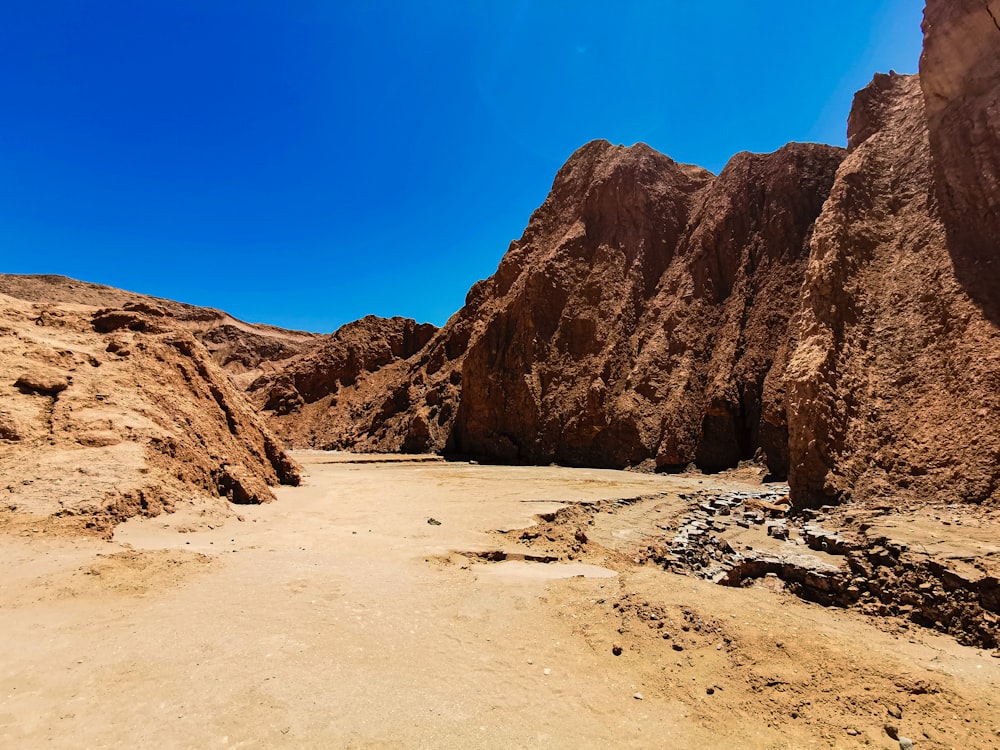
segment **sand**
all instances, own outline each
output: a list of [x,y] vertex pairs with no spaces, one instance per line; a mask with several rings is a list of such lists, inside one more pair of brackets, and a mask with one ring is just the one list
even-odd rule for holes
[[[299,452],[307,476],[303,487],[278,489],[278,503],[238,509],[239,518],[177,514],[121,524],[111,541],[19,531],[0,536],[0,633],[0,747],[428,747],[895,748],[884,727],[892,723],[919,748],[998,747],[1000,660],[931,631],[810,604],[764,586],[730,589],[631,562],[629,545],[641,544],[643,518],[666,512],[703,479],[549,467],[494,467],[433,461],[356,463],[318,452]],[[590,540],[569,557],[550,562],[503,531],[532,525],[534,517],[571,503],[646,496],[626,513],[594,515]]]

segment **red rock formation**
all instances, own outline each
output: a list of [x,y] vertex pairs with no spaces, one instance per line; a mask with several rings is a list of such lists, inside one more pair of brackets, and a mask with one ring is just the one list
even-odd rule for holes
[[803,292],[799,342],[788,368],[792,500],[800,505],[815,505],[838,499],[905,501],[933,498],[980,502],[1000,499],[1000,332],[956,274],[953,259],[964,251],[951,245],[938,207],[923,94],[916,76],[879,75],[856,98],[850,121],[850,148],[813,235],[811,259]]
[[[484,336],[475,342],[463,364],[462,399],[454,431],[457,450],[508,459],[608,466],[636,465],[651,459],[659,469],[695,463],[712,470],[734,465],[760,448],[764,380],[776,359],[783,363],[790,307],[783,292],[795,292],[801,283],[807,252],[806,237],[824,199],[840,157],[837,148],[793,145],[771,155],[739,154],[716,180],[701,172],[699,192],[678,194],[643,184],[623,198],[655,215],[672,211],[678,219],[666,233],[640,214],[608,209],[587,215],[565,199],[558,181],[548,202],[565,224],[582,223],[577,239],[560,225],[545,233],[531,226],[516,249],[527,258],[522,267],[583,282],[569,289],[556,315],[539,315],[539,299],[552,300],[552,293],[539,294],[526,284],[530,274],[510,286],[521,295],[501,300]],[[578,273],[541,258],[567,245],[587,260],[587,274]],[[655,262],[639,257],[644,270],[632,272],[633,284],[619,269],[628,269],[631,248],[658,247]],[[646,173],[664,181],[674,179],[668,158]],[[778,473],[785,471],[779,440],[766,439]],[[634,168],[629,149],[615,153],[616,168],[627,173]],[[614,245],[589,224],[615,226]],[[610,189],[599,181],[582,188],[588,196]],[[614,206],[604,195],[589,204]],[[503,277],[509,253],[492,284]],[[781,413],[784,407],[774,402],[770,411]]]
[[791,144],[770,155],[738,154],[701,197],[673,265],[669,268],[637,332],[638,358],[623,395],[630,403],[641,403],[639,413],[656,415],[646,423],[656,436],[656,463],[659,468],[682,466],[692,461],[707,471],[730,467],[762,450],[774,475],[783,476],[788,471],[783,372],[793,340],[789,328],[804,275],[813,223],[819,214],[843,155],[840,149],[808,144]]
[[617,423],[608,408],[632,367],[635,343],[631,340],[647,301],[674,256],[697,191],[712,178],[702,169],[680,165],[642,144],[629,149],[595,141],[576,152],[556,176],[550,195],[533,216],[522,238],[512,244],[494,276],[478,291],[484,299],[475,316],[486,324],[471,342],[462,365],[462,392],[450,446],[458,452],[503,460],[618,466],[637,463],[650,455],[629,422]]
[[342,327],[315,347],[288,361],[278,373],[260,377],[249,386],[249,392],[261,407],[271,414],[273,426],[287,442],[297,445],[321,445],[325,447],[337,447],[340,425],[336,419],[328,420],[326,416],[337,411],[339,393],[355,386],[385,366],[408,358],[423,348],[438,329],[434,326],[399,317],[387,319],[368,316]]

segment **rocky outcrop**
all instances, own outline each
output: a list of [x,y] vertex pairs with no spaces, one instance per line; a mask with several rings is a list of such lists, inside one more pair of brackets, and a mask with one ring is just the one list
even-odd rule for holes
[[[840,159],[839,149],[797,143],[770,155],[738,154],[717,179],[700,172],[696,192],[671,193],[649,178],[628,194],[616,186],[600,182],[582,187],[592,205],[614,205],[606,195],[646,208],[649,216],[664,215],[677,217],[666,231],[644,216],[612,208],[588,215],[560,197],[558,178],[549,202],[567,225],[582,220],[577,240],[563,227],[543,234],[530,225],[517,251],[533,250],[522,266],[532,270],[511,284],[521,295],[501,301],[485,335],[472,345],[462,367],[462,400],[454,431],[457,450],[508,459],[617,467],[649,463],[659,469],[681,467],[692,462],[712,471],[752,457],[765,441],[778,473],[785,473],[781,451],[762,429],[765,379],[776,361],[779,381],[788,342],[786,336],[791,310],[782,292],[796,292],[804,274],[809,229],[819,212]],[[544,289],[534,290],[526,283],[541,267],[555,279],[583,279],[564,293],[562,306],[542,319],[539,302],[560,298]],[[582,246],[586,272],[555,272],[560,266],[535,257],[556,247],[569,257]],[[628,174],[638,156],[627,149],[614,150],[617,170]],[[661,180],[671,180],[670,159],[657,155],[664,163],[645,171]],[[780,386],[770,392],[769,411],[781,414]],[[611,224],[618,234],[609,242],[607,233],[590,227]],[[657,248],[656,254],[631,258],[635,248]],[[505,258],[492,284],[496,288],[511,260]],[[532,315],[532,326],[517,325]]]
[[462,392],[449,446],[458,452],[502,460],[577,465],[620,466],[637,463],[651,456],[651,446],[641,442],[634,420],[620,419],[615,407],[633,365],[638,343],[632,338],[662,275],[674,260],[698,192],[713,179],[705,170],[679,164],[641,144],[628,149],[596,141],[580,149],[557,174],[550,195],[532,217],[522,238],[512,244],[495,274],[477,290],[482,329],[471,341],[461,366]]
[[95,308],[77,304],[32,303],[0,294],[0,473],[5,481],[0,490],[0,525],[15,523],[109,532],[116,523],[134,515],[149,516],[187,506],[209,514],[226,514],[225,499],[234,503],[260,503],[274,499],[269,485],[299,483],[298,469],[198,339],[161,310]]
[[948,237],[949,252],[958,280],[995,323],[1000,323],[1000,206],[1000,22],[1000,0],[928,0],[924,19],[925,45],[919,68],[928,124],[933,169],[940,212]]
[[328,414],[336,410],[341,392],[364,383],[365,379],[390,364],[407,359],[423,348],[438,329],[434,326],[399,317],[387,319],[368,316],[342,327],[315,347],[287,362],[280,372],[262,376],[249,385],[249,392],[258,405],[270,414],[272,425],[287,442],[296,445],[312,445],[319,441],[328,448],[336,445],[335,436],[341,427],[334,418],[331,424],[323,424]]
[[656,439],[656,468],[678,468],[692,462],[709,472],[729,467],[756,454],[766,460],[773,475],[783,478],[788,472],[787,436],[783,375],[794,337],[791,325],[805,272],[813,224],[821,211],[844,151],[814,144],[791,144],[770,155],[738,154],[707,189],[695,210],[676,259],[664,275],[637,332],[637,359],[622,394],[635,412],[642,415]]
[[839,499],[871,500],[886,497],[897,503],[930,497],[975,502],[1000,501],[1000,333],[955,270],[964,251],[952,244],[938,205],[923,93],[916,76],[879,75],[856,98],[850,122],[849,150],[813,235],[810,261],[803,290],[798,344],[787,370],[792,499],[798,505],[816,505]]

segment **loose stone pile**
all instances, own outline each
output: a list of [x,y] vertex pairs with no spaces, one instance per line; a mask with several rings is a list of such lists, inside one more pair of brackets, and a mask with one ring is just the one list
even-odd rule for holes
[[[882,537],[869,539],[863,532],[854,540],[820,526],[827,508],[789,515],[786,486],[770,486],[758,491],[719,492],[708,489],[680,496],[691,504],[691,510],[681,518],[679,525],[660,525],[662,530],[674,533],[661,544],[649,545],[649,558],[665,568],[729,586],[744,586],[763,578],[778,579],[787,590],[801,597],[828,606],[855,606],[870,615],[903,617],[921,625],[952,634],[963,643],[989,648],[997,647],[1000,616],[1000,581],[987,575],[974,580],[959,574],[943,561],[911,549],[903,542]],[[759,550],[744,544],[737,550],[730,539],[739,529],[763,530],[767,536],[784,543],[779,549]]]
[[[667,551],[658,561],[668,568],[683,570],[716,583],[733,586],[741,584],[748,560],[763,565],[761,576],[788,562],[786,556],[741,552],[734,549],[726,539],[718,536],[735,526],[746,529],[762,525],[770,537],[781,540],[789,540],[792,529],[800,532],[804,545],[832,552],[846,547],[846,541],[812,523],[801,528],[790,526],[785,516],[788,506],[788,486],[780,485],[762,490],[723,492],[704,490],[679,497],[695,506],[684,519],[668,546]],[[812,558],[813,562],[798,561],[811,569],[836,569]]]

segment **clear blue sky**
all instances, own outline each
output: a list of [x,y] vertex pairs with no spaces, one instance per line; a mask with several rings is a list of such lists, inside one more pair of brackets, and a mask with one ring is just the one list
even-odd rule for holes
[[771,151],[792,140],[843,144],[850,99],[878,71],[915,72],[920,49],[921,0],[843,0],[834,4],[763,0],[568,2],[538,0],[422,2],[285,0],[36,0],[4,4],[0,26],[0,272],[55,273],[228,310],[240,318],[324,332],[366,314],[399,314],[441,324],[462,305],[470,284],[489,275],[545,196],[557,169],[577,147],[597,137],[628,145],[641,140],[677,159],[719,171],[738,150]]

